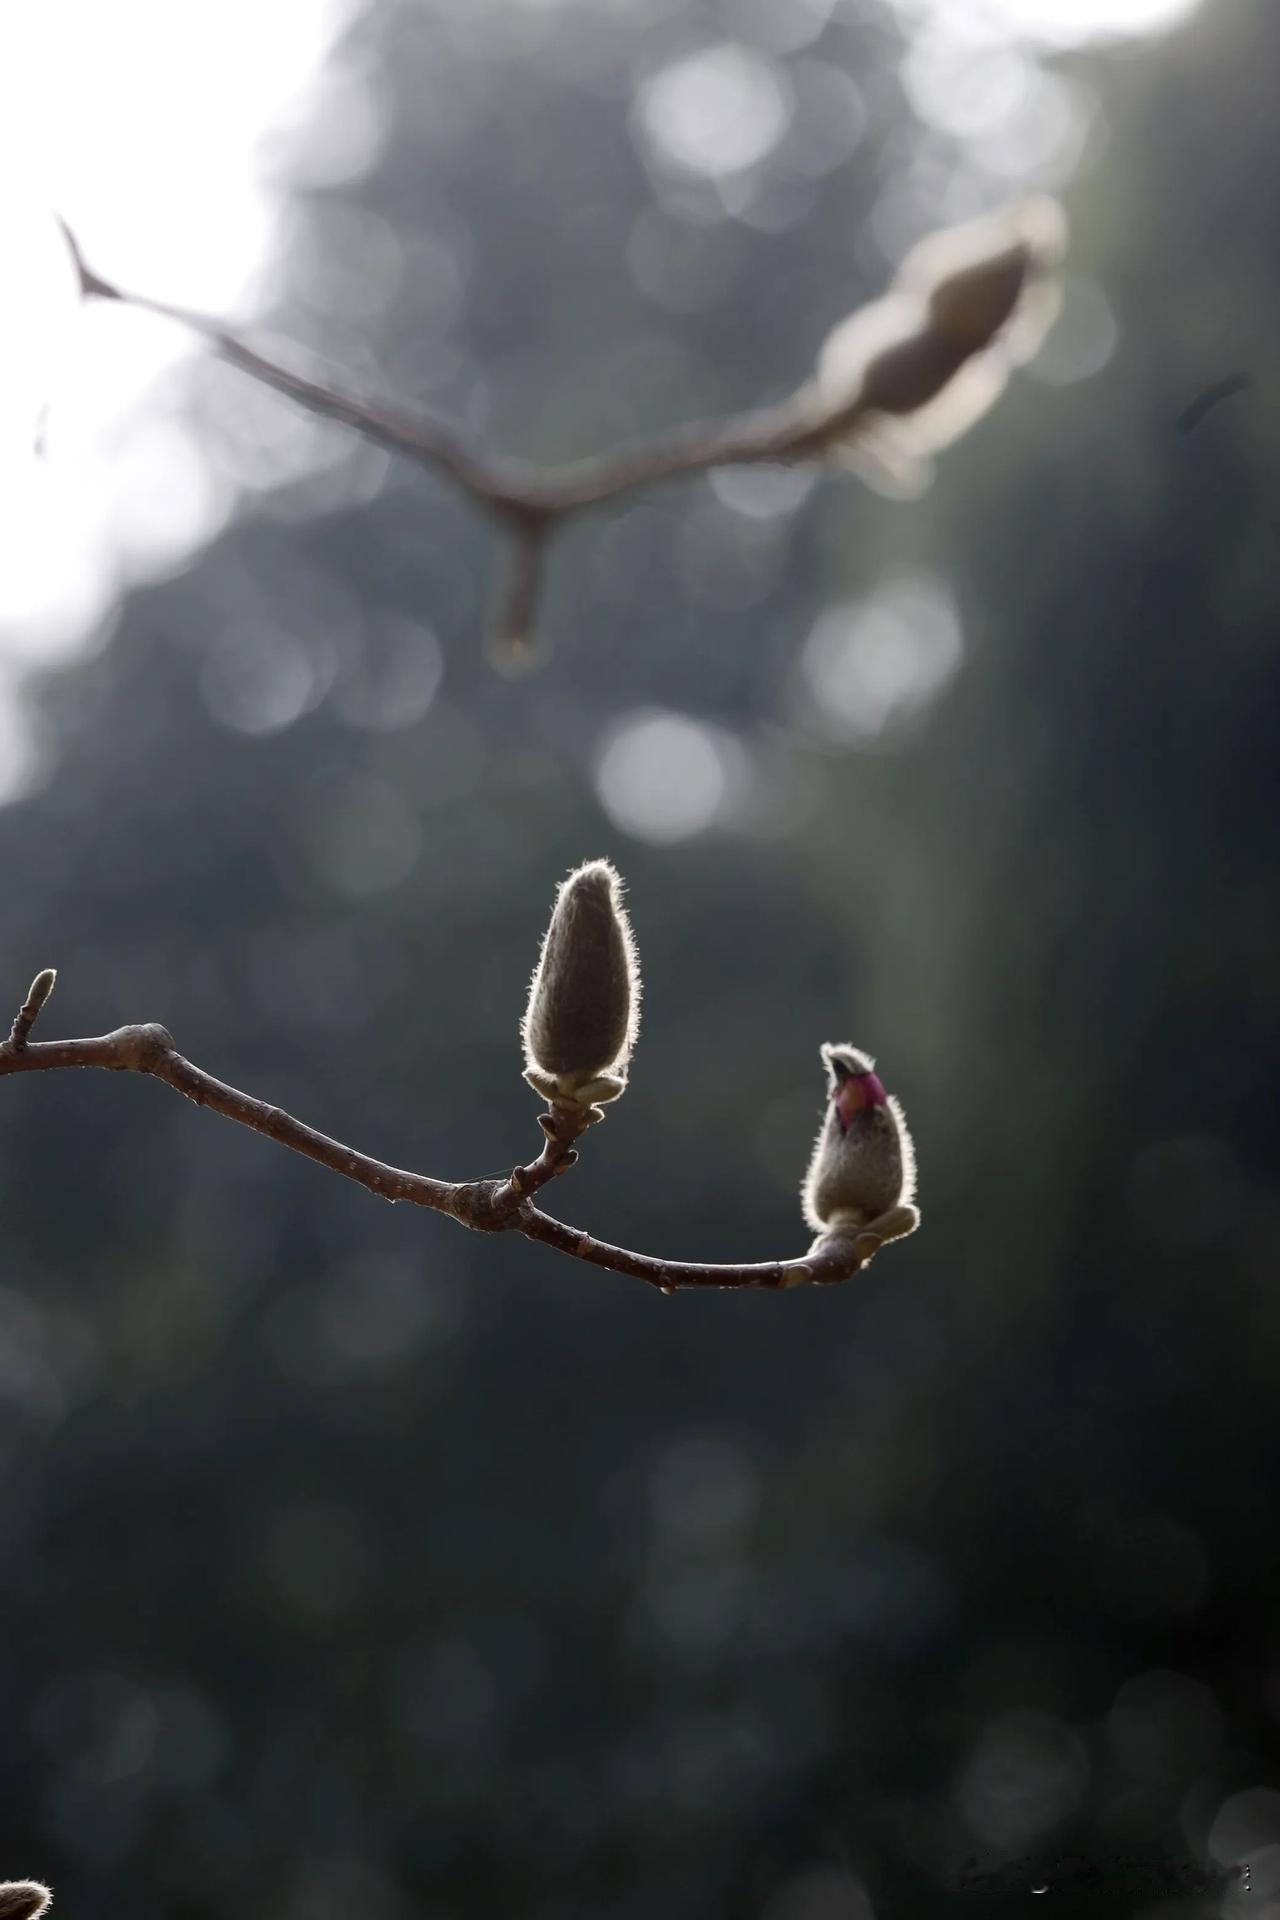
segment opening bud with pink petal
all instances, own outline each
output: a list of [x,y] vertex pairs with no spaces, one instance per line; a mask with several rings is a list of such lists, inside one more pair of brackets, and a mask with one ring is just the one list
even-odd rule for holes
[[886,1090],[876,1071],[873,1057],[846,1043],[825,1043],[820,1052],[828,1075],[827,1104],[804,1184],[803,1203],[806,1222],[819,1237],[865,1238],[864,1258],[868,1258],[883,1241],[914,1231],[920,1219],[915,1205],[915,1154],[902,1106]]

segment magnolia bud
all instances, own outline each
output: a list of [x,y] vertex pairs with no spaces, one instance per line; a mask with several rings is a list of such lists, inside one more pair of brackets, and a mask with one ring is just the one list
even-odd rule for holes
[[803,1196],[806,1221],[817,1234],[872,1232],[884,1239],[912,1230],[918,1218],[911,1203],[915,1186],[914,1147],[899,1103],[887,1094],[875,1071],[873,1058],[848,1045],[827,1043],[820,1050],[828,1072],[828,1106],[806,1177]]
[[1028,243],[1018,241],[1002,252],[960,268],[940,280],[928,294],[929,321],[940,336],[970,354],[986,348],[1014,316],[1035,260]]
[[1057,311],[1057,297],[1049,277],[1064,245],[1065,221],[1055,202],[1037,199],[923,240],[904,260],[887,295],[850,316],[827,338],[818,360],[815,391],[833,447],[870,479],[890,482],[888,490],[913,492],[928,482],[929,457],[962,434],[993,405],[1006,384],[1011,367],[1036,351]]
[[44,968],[33,980],[26,999],[26,1006],[30,1008],[34,1014],[41,1010],[54,989],[57,977],[56,968]]
[[969,354],[940,332],[925,325],[885,348],[866,365],[859,392],[859,405],[865,409],[894,415],[915,413],[942,392],[956,376]]
[[580,866],[561,886],[534,975],[522,1029],[527,1081],[547,1099],[583,1107],[615,1098],[625,1087],[627,1065],[638,1027],[639,977],[630,923],[621,902],[621,879],[610,863],[602,860]]
[[[924,239],[906,256],[895,278],[895,289],[924,296],[932,326],[972,354],[1013,333],[1014,359],[1025,359],[1043,337],[1057,304],[1039,298],[1061,260],[1066,244],[1066,219],[1059,204],[1042,195]],[[1034,345],[1026,336],[1036,334]]]
[[50,1905],[52,1898],[51,1890],[40,1882],[25,1880],[0,1883],[0,1920],[36,1920]]

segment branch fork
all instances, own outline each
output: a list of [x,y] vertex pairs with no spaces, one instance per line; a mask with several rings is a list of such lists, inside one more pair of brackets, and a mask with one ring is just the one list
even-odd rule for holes
[[451,1182],[393,1167],[321,1133],[273,1105],[221,1082],[180,1054],[168,1029],[157,1023],[126,1025],[102,1036],[33,1042],[28,1036],[52,989],[52,969],[38,976],[0,1050],[0,1075],[92,1067],[141,1073],[166,1084],[189,1099],[312,1160],[391,1203],[406,1202],[442,1213],[468,1228],[485,1232],[515,1232],[594,1266],[643,1280],[666,1294],[689,1288],[785,1289],[810,1282],[827,1283],[844,1280],[866,1263],[868,1250],[846,1239],[804,1258],[740,1266],[670,1261],[614,1246],[538,1210],[531,1196],[570,1169],[578,1157],[573,1141],[602,1114],[599,1108],[553,1105],[540,1117],[545,1137],[541,1154],[503,1180]]
[[717,421],[692,421],[643,441],[543,469],[487,450],[458,427],[424,411],[358,394],[338,380],[310,378],[267,356],[237,332],[181,307],[126,290],[89,266],[76,234],[60,221],[83,299],[111,302],[167,318],[204,339],[221,360],[320,418],[346,426],[372,443],[433,470],[491,522],[507,546],[491,631],[490,652],[497,665],[513,669],[530,661],[550,539],[569,519],[641,489],[721,467],[830,461],[885,475],[894,490],[918,491],[927,481],[932,453],[960,435],[999,396],[1014,361],[1030,357],[1057,309],[1049,278],[1062,250],[1066,229],[1057,204],[1041,197],[929,238],[905,259],[887,295],[852,314],[829,334],[812,375],[780,402]]

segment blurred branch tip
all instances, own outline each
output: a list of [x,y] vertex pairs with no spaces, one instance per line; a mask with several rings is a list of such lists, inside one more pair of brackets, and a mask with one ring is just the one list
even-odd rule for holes
[[1235,372],[1222,377],[1201,391],[1180,413],[1175,424],[1179,433],[1186,435],[1193,431],[1220,403],[1250,389],[1254,383],[1252,376],[1244,372]]
[[535,639],[545,559],[546,532],[542,529],[523,528],[511,537],[499,583],[498,605],[488,647],[489,660],[498,672],[512,677],[530,670],[538,663],[539,653]]
[[117,299],[122,297],[115,288],[90,270],[75,232],[60,215],[55,215],[55,220],[67,246],[77,278],[80,296],[85,299],[94,297]]
[[419,410],[361,395],[338,382],[307,378],[258,351],[243,337],[210,319],[117,286],[90,269],[76,234],[60,221],[84,298],[107,299],[169,319],[200,335],[220,358],[315,415],[345,425],[375,444],[434,470],[492,522],[509,551],[488,652],[500,671],[522,670],[538,659],[533,643],[547,541],[564,521],[641,489],[726,466],[816,463],[848,468],[882,491],[910,498],[928,486],[934,454],[957,439],[995,404],[1015,367],[1034,355],[1057,313],[1056,271],[1065,247],[1067,222],[1055,200],[1039,196],[928,238],[907,254],[886,295],[853,313],[827,336],[812,377],[777,404],[717,421],[693,421],[640,442],[545,468],[489,451],[459,427]]
[[52,968],[38,975],[6,1041],[0,1044],[0,1075],[77,1067],[140,1072],[161,1081],[185,1097],[298,1153],[393,1204],[402,1201],[443,1213],[465,1227],[486,1233],[512,1231],[605,1270],[641,1279],[666,1294],[687,1288],[790,1289],[799,1285],[839,1283],[864,1267],[886,1241],[915,1231],[914,1159],[902,1109],[886,1092],[869,1057],[845,1046],[822,1049],[829,1076],[828,1106],[805,1188],[805,1217],[818,1236],[804,1257],[746,1264],[671,1261],[619,1247],[542,1213],[531,1197],[577,1163],[577,1138],[604,1117],[604,1106],[623,1093],[638,1032],[640,989],[638,962],[620,876],[609,861],[597,858],[574,869],[558,889],[521,1024],[525,1077],[546,1102],[541,1153],[503,1178],[453,1182],[391,1166],[321,1133],[279,1108],[220,1081],[180,1055],[168,1029],[154,1022],[123,1027],[99,1037],[29,1043],[29,1030],[54,984]]
[[48,1886],[33,1879],[0,1883],[0,1920],[35,1920],[51,1906],[52,1892]]

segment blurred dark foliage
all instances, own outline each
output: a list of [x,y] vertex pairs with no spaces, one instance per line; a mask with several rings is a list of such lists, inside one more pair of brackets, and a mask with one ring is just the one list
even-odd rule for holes
[[[799,1920],[1036,1911],[1181,1913],[1197,1862],[1254,1856],[1280,1844],[1276,1069],[1280,1036],[1275,386],[1275,9],[1214,6],[1180,35],[1088,63],[1110,137],[1068,193],[1078,252],[1121,318],[1116,355],[1083,385],[1018,387],[909,508],[833,483],[780,527],[732,514],[704,483],[661,492],[579,527],[555,554],[543,674],[504,681],[481,659],[488,537],[434,482],[397,467],[358,501],[268,493],[183,577],[134,595],[110,648],[42,689],[50,778],[0,817],[3,973],[14,1008],[37,966],[61,968],[48,1034],[157,1018],[201,1065],[394,1162],[458,1178],[506,1168],[536,1148],[535,1103],[520,1081],[517,1018],[555,882],[573,861],[608,852],[626,873],[647,993],[632,1086],[553,1197],[564,1215],[643,1250],[732,1260],[801,1250],[797,1189],[820,1103],[820,1040],[869,1045],[915,1125],[925,1228],[855,1284],[810,1295],[662,1298],[529,1247],[378,1202],[140,1080],[61,1075],[5,1082],[0,1384],[4,1759],[0,1865],[51,1879],[69,1916],[590,1920],[719,1915]],[[337,359],[476,422],[499,445],[546,458],[783,390],[885,267],[859,237],[908,123],[892,18],[839,11],[808,54],[857,79],[869,126],[853,160],[810,182],[802,219],[709,224],[689,256],[714,292],[664,311],[632,284],[625,242],[655,202],[627,125],[634,66],[673,59],[708,29],[697,10],[427,8],[381,0],[354,24],[345,54],[375,76],[388,131],[384,159],[364,181],[301,195],[275,321]],[[930,711],[892,740],[836,741],[796,718],[796,659],[817,615],[895,568],[947,579],[962,612],[966,657]],[[762,797],[745,821],[670,841],[632,839],[600,811],[594,769],[607,730],[651,703],[742,741]],[[210,365],[189,404],[214,450],[275,403]],[[339,294],[376,216],[404,249],[397,285],[368,313]],[[1247,365],[1257,384],[1180,436],[1179,414],[1215,378]],[[299,673],[327,690],[285,727],[254,720]],[[434,632],[443,678],[400,698]],[[461,274],[448,329],[431,317]]]

